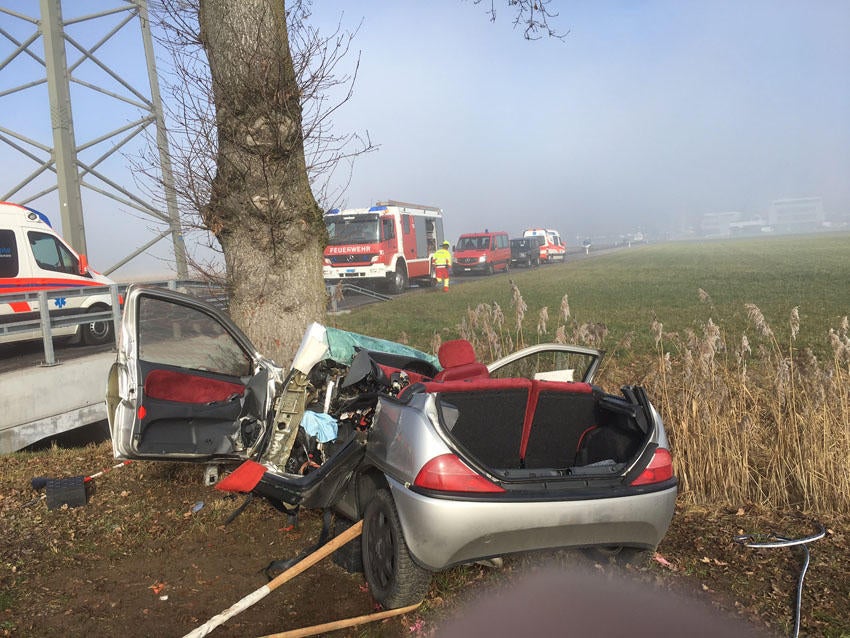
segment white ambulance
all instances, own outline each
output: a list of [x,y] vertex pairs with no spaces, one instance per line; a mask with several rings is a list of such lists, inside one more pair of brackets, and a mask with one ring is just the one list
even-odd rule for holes
[[525,230],[523,237],[544,237],[545,243],[540,246],[540,259],[541,263],[551,263],[555,261],[565,262],[566,247],[561,238],[560,234],[557,230],[549,229],[536,228]]
[[[108,287],[113,281],[89,268],[85,255],[77,255],[53,229],[48,218],[40,212],[24,206],[0,201],[0,329],[22,321],[39,319],[39,306],[36,300],[23,300],[11,298],[6,295],[61,289],[86,289],[90,294],[59,296],[51,295],[48,299],[51,318],[90,312],[103,312],[111,309],[111,296]],[[53,336],[66,336],[79,334],[85,344],[104,344],[113,340],[114,326],[112,321],[100,320],[88,323],[52,328]],[[24,331],[0,330],[0,344],[17,341],[43,338],[40,328]]]

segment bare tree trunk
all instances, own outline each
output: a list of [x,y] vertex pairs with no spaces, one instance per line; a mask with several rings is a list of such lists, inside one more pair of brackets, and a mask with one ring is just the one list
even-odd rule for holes
[[260,351],[287,366],[308,323],[325,318],[326,296],[321,269],[326,232],[321,213],[310,189],[304,155],[300,96],[290,53],[283,0],[200,0],[201,39],[207,55],[212,79],[217,131],[217,165],[209,202],[203,213],[203,221],[221,243],[227,267],[231,317],[243,328]]

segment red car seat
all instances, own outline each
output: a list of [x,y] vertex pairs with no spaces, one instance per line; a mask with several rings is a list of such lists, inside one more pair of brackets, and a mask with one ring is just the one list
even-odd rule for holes
[[471,343],[464,339],[445,341],[438,350],[438,358],[443,370],[433,377],[435,381],[446,381],[479,378],[489,378],[489,371],[485,365],[477,361]]

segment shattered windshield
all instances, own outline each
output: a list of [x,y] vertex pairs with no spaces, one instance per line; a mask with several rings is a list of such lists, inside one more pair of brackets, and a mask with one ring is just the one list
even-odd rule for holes
[[379,241],[379,223],[377,214],[368,216],[346,217],[338,217],[326,218],[326,225],[329,237],[328,244],[333,245],[375,243]]

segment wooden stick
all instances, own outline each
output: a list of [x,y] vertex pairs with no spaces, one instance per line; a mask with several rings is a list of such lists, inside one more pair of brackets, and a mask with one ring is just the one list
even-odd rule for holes
[[276,577],[266,585],[256,590],[194,630],[183,637],[186,638],[202,638],[232,617],[243,611],[262,599],[272,591],[314,565],[322,559],[361,534],[363,524],[361,520],[333,539]]
[[420,603],[397,609],[388,610],[331,622],[267,635],[261,638],[301,638],[320,634],[380,620],[408,613],[417,609],[422,603]]

